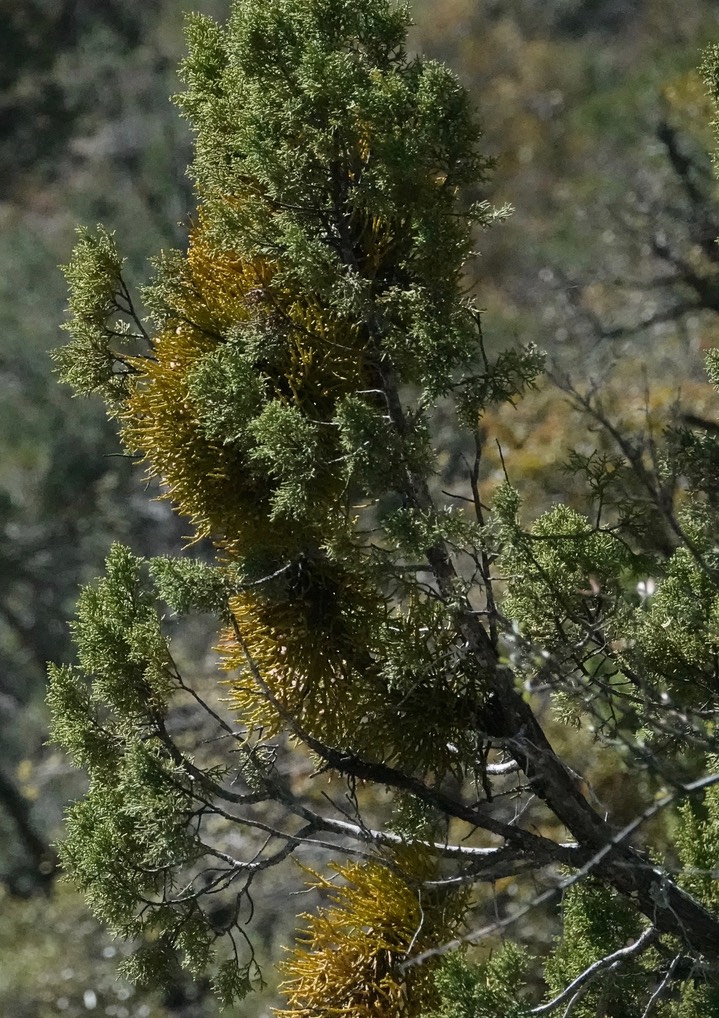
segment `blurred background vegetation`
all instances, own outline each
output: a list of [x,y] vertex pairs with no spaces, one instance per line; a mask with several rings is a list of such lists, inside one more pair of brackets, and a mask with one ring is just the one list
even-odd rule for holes
[[[99,929],[72,888],[58,879],[53,852],[65,803],[82,792],[81,779],[53,747],[46,745],[45,663],[70,656],[68,625],[79,584],[98,574],[110,543],[120,538],[141,554],[178,550],[185,531],[121,452],[100,407],[76,401],[54,381],[48,350],[59,343],[66,290],[57,264],[69,260],[75,225],[102,222],[117,233],[130,280],[142,281],[147,257],[162,247],[182,246],[193,202],[186,174],[191,139],[168,98],[178,87],[174,69],[183,51],[182,12],[190,7],[223,18],[228,0],[25,0],[0,5],[0,37],[7,41],[0,76],[0,976],[0,1014],[21,1018],[97,1013],[122,1018],[216,1015],[205,988],[179,984],[164,994],[142,992],[115,978],[122,950]],[[412,46],[450,64],[473,94],[488,150],[498,160],[495,178],[482,197],[517,208],[514,217],[478,240],[481,254],[468,281],[486,311],[485,334],[491,348],[531,340],[548,350],[553,374],[582,387],[601,384],[605,409],[625,431],[640,426],[660,427],[681,413],[713,423],[717,409],[702,374],[702,352],[713,343],[719,308],[719,204],[709,156],[711,114],[697,71],[703,45],[719,40],[719,15],[713,0],[415,0]],[[562,467],[570,450],[605,442],[549,380],[515,410],[503,409],[486,427],[500,439],[511,476],[525,492],[530,516],[554,499],[581,500],[580,484]],[[441,460],[447,483],[460,472],[461,448],[449,422],[439,419]],[[198,623],[182,649],[200,673],[207,656],[208,635]],[[276,888],[276,906],[260,936],[274,944],[292,929],[270,919],[287,911]],[[611,798],[612,775],[596,753],[595,788]],[[488,456],[485,482],[490,486],[502,471],[498,456]],[[264,1004],[248,1002],[241,1014],[261,1013]]]

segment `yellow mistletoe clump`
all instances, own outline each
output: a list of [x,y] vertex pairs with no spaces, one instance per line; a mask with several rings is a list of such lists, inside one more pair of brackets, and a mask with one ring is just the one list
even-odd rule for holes
[[242,530],[249,540],[261,528],[266,486],[246,465],[238,447],[210,436],[203,425],[201,410],[192,391],[193,371],[225,342],[227,327],[249,321],[251,308],[246,296],[270,278],[270,270],[265,262],[247,263],[230,255],[208,250],[200,227],[193,232],[182,276],[168,296],[171,305],[166,325],[152,340],[152,355],[134,359],[136,373],[123,413],[123,437],[127,446],[143,454],[150,475],[159,477],[182,514],[190,518],[199,537],[221,537]]
[[154,359],[143,359],[139,376],[126,407],[123,436],[128,447],[142,452],[152,475],[159,476],[181,513],[190,518],[199,537],[231,533],[241,521],[242,531],[249,534],[261,527],[263,484],[244,466],[241,455],[233,447],[212,441],[204,435],[189,389],[192,368],[215,347],[213,342],[193,325],[187,324],[165,330],[154,341]]
[[330,904],[315,913],[302,916],[306,926],[283,969],[287,977],[282,989],[290,1006],[276,1012],[279,1018],[415,1018],[438,1004],[431,962],[402,970],[403,964],[428,949],[454,937],[466,904],[466,893],[427,887],[426,882],[437,879],[437,862],[419,845],[405,845],[383,864],[376,861],[333,866],[344,882],[339,888],[321,876],[316,878],[316,887],[330,892]]
[[[199,536],[207,536],[233,555],[242,555],[262,544],[297,553],[312,535],[288,520],[281,529],[268,520],[277,480],[257,456],[254,426],[266,407],[272,403],[301,412],[308,420],[328,427],[339,399],[363,385],[363,340],[358,328],[341,323],[320,306],[300,302],[288,291],[273,285],[273,269],[265,259],[249,261],[210,246],[200,225],[193,233],[182,276],[165,298],[169,306],[166,324],[152,340],[152,356],[133,358],[134,374],[123,414],[125,443],[145,456],[150,473],[160,477],[179,510],[191,519]],[[313,494],[318,512],[323,505],[330,518],[344,480],[339,471],[328,469],[314,477]],[[320,432],[318,442],[330,438]]]
[[279,714],[276,706],[296,720],[300,727],[329,744],[340,745],[350,734],[355,747],[365,714],[381,694],[381,682],[371,655],[373,632],[387,609],[383,600],[342,567],[330,562],[303,560],[289,567],[271,583],[243,592],[229,601],[234,622],[222,649],[226,669],[240,669],[241,677],[231,681],[230,701],[245,720],[274,734],[286,727],[286,718]]
[[[478,747],[474,744],[469,705],[477,700],[470,675],[458,680],[448,633],[439,628],[433,634],[413,616],[412,603],[397,607],[368,588],[363,589],[355,573],[334,563],[305,561],[300,568],[287,569],[271,583],[247,590],[229,600],[233,622],[220,649],[226,670],[237,672],[230,680],[230,701],[243,721],[273,736],[286,728],[290,717],[300,730],[330,747],[341,746],[371,762],[387,764],[415,774],[442,776],[463,771],[459,759],[479,761]],[[393,659],[386,651],[391,640],[412,641],[417,659]],[[426,667],[430,645],[436,667]]]

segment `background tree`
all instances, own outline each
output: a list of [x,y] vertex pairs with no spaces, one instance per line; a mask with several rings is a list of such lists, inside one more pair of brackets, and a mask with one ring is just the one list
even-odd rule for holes
[[[83,231],[69,265],[73,342],[56,354],[64,377],[81,392],[103,395],[130,451],[141,454],[179,509],[218,550],[212,566],[187,557],[144,560],[117,544],[101,580],[83,590],[75,626],[78,665],[54,668],[50,693],[55,736],[90,773],[89,792],[70,812],[63,858],[98,913],[122,936],[147,938],[125,969],[140,981],[171,981],[178,955],[196,975],[209,973],[223,1002],[243,997],[263,979],[246,922],[273,869],[306,852],[320,897],[285,967],[286,1014],[526,1014],[703,1015],[716,1013],[717,916],[715,871],[716,497],[714,434],[681,429],[642,447],[623,437],[592,396],[576,391],[574,400],[616,439],[619,456],[576,456],[592,512],[556,505],[527,528],[518,491],[506,482],[488,507],[481,485],[488,408],[518,399],[537,377],[542,361],[533,345],[488,354],[475,302],[462,291],[473,231],[497,218],[486,202],[467,203],[465,191],[488,171],[464,91],[446,67],[406,55],[407,12],[379,0],[278,0],[262,7],[238,0],[226,29],[199,15],[191,20],[181,108],[197,132],[193,173],[200,206],[186,251],[164,252],[143,295],[152,324],[141,319],[111,233]],[[214,612],[224,630],[219,659],[228,676],[221,689],[191,679],[169,643],[164,604],[177,615]],[[489,960],[468,960],[465,946],[516,927],[519,916],[562,893],[563,935],[537,966],[519,937]],[[431,430],[440,405],[466,433],[465,490],[450,496],[438,490]],[[619,795],[603,803],[582,772],[586,754],[640,783],[628,817]],[[560,756],[546,735],[561,719],[577,727]],[[716,93],[716,53],[705,71]],[[542,972],[547,997],[530,984]],[[491,902],[498,918],[481,921]]]

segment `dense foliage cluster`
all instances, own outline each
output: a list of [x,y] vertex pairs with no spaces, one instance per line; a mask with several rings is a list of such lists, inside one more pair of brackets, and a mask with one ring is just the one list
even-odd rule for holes
[[[252,939],[253,891],[293,855],[310,856],[310,884],[324,901],[309,915],[285,966],[286,1015],[487,1017],[563,1013],[696,1018],[717,1012],[716,824],[717,500],[715,437],[677,425],[660,448],[620,436],[615,457],[577,457],[592,514],[560,504],[527,527],[510,480],[488,497],[482,486],[487,410],[519,399],[540,373],[543,359],[533,345],[488,355],[478,307],[463,289],[476,232],[502,214],[466,197],[488,169],[464,91],[445,66],[406,54],[407,11],[382,0],[236,0],[226,28],[201,15],[190,19],[180,107],[197,134],[193,175],[199,204],[185,251],[162,252],[142,296],[151,318],[142,319],[111,232],[83,232],[68,267],[72,341],[56,353],[62,376],[80,393],[103,396],[130,452],[138,455],[213,555],[145,560],[117,544],[102,579],[82,593],[75,624],[78,663],[52,670],[50,695],[55,737],[90,775],[89,793],[70,810],[62,858],[99,915],[122,937],[145,939],[125,969],[141,981],[171,982],[178,957],[198,976],[209,973],[222,1002],[239,999],[263,982]],[[211,612],[219,622],[217,694],[188,678],[172,651],[169,613]],[[468,954],[467,945],[504,930],[563,891],[563,931],[542,967],[514,943],[487,959]],[[433,425],[440,410],[467,434],[464,489],[456,495],[438,491]],[[584,752],[602,753],[606,768],[636,777],[630,817],[603,805],[578,762]],[[544,733],[561,716],[578,730],[560,757]],[[592,393],[574,398],[614,435]],[[537,1004],[541,968],[549,999]]]

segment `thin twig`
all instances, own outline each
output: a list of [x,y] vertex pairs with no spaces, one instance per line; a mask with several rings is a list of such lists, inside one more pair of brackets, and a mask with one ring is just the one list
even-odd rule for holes
[[538,1015],[550,1012],[572,997],[579,988],[594,980],[608,968],[613,968],[625,961],[641,953],[659,938],[659,931],[651,926],[645,929],[634,943],[596,961],[575,978],[568,986],[549,1002],[532,1009],[531,1014]]

